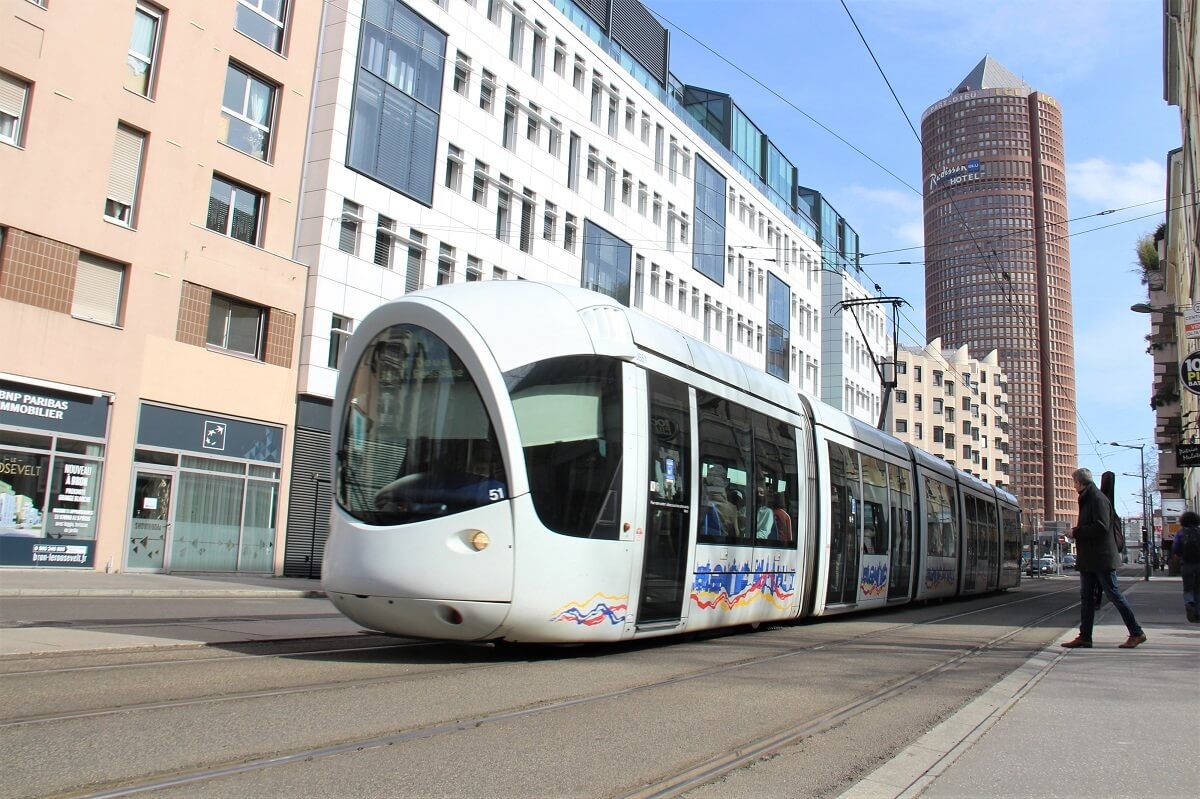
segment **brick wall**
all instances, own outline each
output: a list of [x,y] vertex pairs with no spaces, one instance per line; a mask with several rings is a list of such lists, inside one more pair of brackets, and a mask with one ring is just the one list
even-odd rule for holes
[[63,313],[71,312],[79,248],[16,229],[9,229],[5,234],[3,251],[0,255],[0,298],[11,300]]
[[265,354],[264,359],[266,363],[284,367],[290,367],[296,327],[296,318],[294,314],[272,307],[268,312]]
[[206,343],[212,292],[210,288],[185,281],[183,285],[177,329],[177,340],[183,343],[203,347]]

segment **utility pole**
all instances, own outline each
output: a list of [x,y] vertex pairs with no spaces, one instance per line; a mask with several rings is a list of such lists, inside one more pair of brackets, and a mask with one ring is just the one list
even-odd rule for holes
[[839,301],[832,306],[833,310],[837,311],[871,305],[889,304],[892,306],[893,340],[893,348],[890,374],[885,372],[884,364],[871,349],[869,341],[857,317],[852,312],[852,317],[855,321],[880,379],[883,392],[880,415],[877,425],[877,429],[884,430],[891,395],[896,383],[896,364],[898,356],[898,306],[908,303],[901,297],[879,296],[845,300]]

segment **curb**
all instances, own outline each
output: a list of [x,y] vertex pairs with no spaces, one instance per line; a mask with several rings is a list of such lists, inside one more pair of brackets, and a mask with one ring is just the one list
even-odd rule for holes
[[326,598],[326,593],[322,590],[285,589],[256,590],[252,589],[172,589],[68,588],[16,588],[14,589],[0,589],[0,597],[155,597],[194,598],[247,597],[283,598]]

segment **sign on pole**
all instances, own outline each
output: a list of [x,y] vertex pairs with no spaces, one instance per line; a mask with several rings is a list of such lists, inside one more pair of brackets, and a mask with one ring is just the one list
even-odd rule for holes
[[1186,337],[1190,339],[1200,338],[1200,303],[1196,303],[1189,307],[1184,313],[1184,320]]
[[1200,395],[1200,351],[1193,351],[1184,358],[1180,365],[1180,374],[1181,382],[1185,389],[1194,394]]

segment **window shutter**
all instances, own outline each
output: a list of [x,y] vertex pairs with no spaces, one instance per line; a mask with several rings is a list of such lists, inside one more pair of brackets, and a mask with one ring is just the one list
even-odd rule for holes
[[108,198],[133,209],[142,154],[144,135],[119,124],[116,135],[108,188]]
[[0,72],[0,112],[16,118],[22,117],[27,88],[26,84]]
[[84,253],[80,253],[76,274],[75,287],[71,315],[115,326],[118,321],[124,270],[124,266]]

